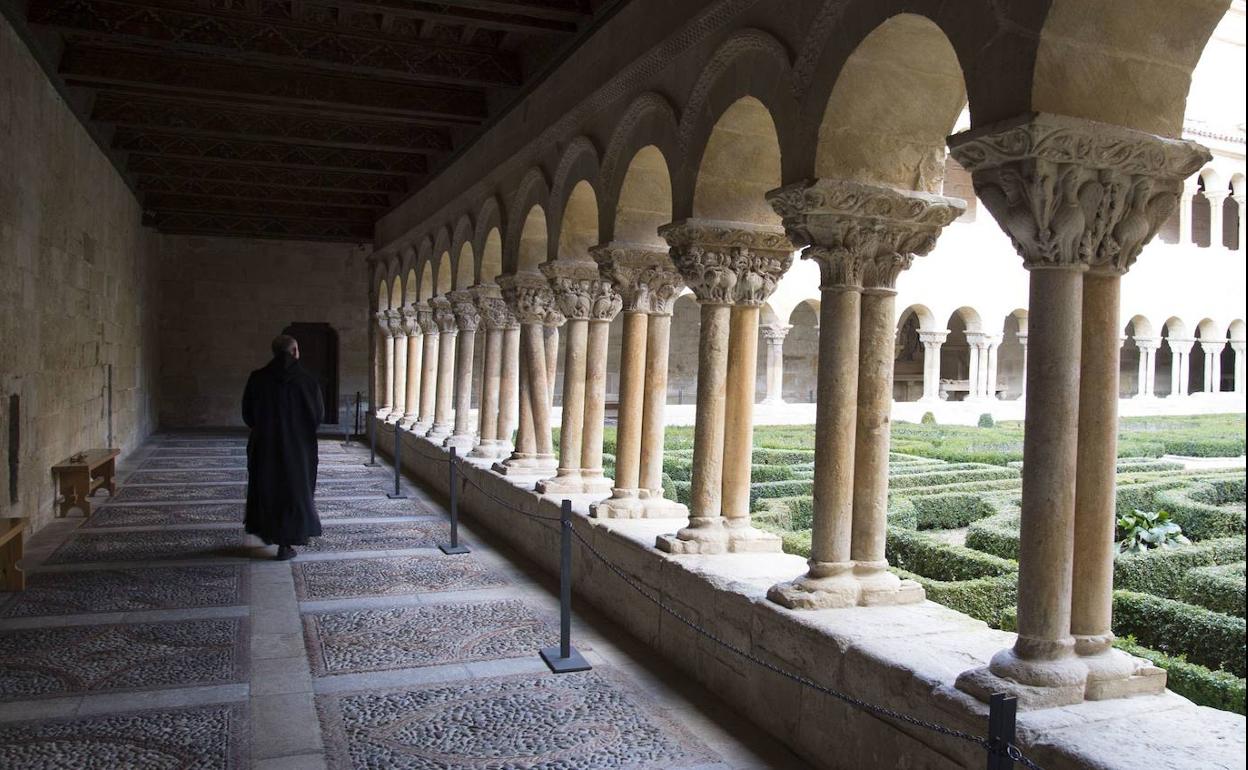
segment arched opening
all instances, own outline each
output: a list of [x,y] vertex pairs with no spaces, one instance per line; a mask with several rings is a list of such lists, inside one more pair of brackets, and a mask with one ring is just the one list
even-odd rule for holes
[[464,243],[460,248],[456,262],[456,270],[454,284],[454,289],[465,289],[473,285],[475,280],[475,260],[470,243]]
[[1223,202],[1217,196],[1223,186],[1218,174],[1211,168],[1206,168],[1200,172],[1198,180],[1198,193],[1194,197],[1192,203],[1192,230],[1193,240],[1196,245],[1205,248],[1211,247],[1218,240],[1212,232],[1213,220],[1213,205],[1222,206]]
[[1123,332],[1125,338],[1120,349],[1119,366],[1119,398],[1128,398],[1146,395],[1145,388],[1150,360],[1147,349],[1151,348],[1153,340],[1153,328],[1146,318],[1136,315],[1126,325]]
[[756,98],[747,96],[737,100],[719,118],[711,132],[699,164],[693,198],[693,215],[697,218],[733,221],[753,224],[778,225],[780,220],[765,199],[765,193],[781,185],[781,153],[775,125],[766,107]]
[[426,302],[433,296],[435,287],[433,277],[433,269],[431,261],[425,261],[422,271],[418,294],[420,301]]
[[1172,317],[1163,324],[1160,335],[1159,346],[1156,354],[1156,366],[1154,395],[1161,397],[1171,397],[1181,390],[1177,381],[1177,373],[1179,353],[1175,349],[1176,343],[1172,342],[1171,338],[1184,336],[1181,327],[1181,321]]
[[413,306],[418,300],[418,281],[416,272],[414,268],[409,268],[404,286],[404,306]]
[[815,403],[818,368],[818,345],[820,300],[808,299],[798,304],[791,313],[788,322],[790,328],[784,340],[784,400],[794,403]]
[[561,218],[557,256],[561,259],[584,261],[592,260],[589,254],[589,249],[598,243],[599,227],[598,205],[595,191],[588,181],[583,180],[577,183],[568,199]]
[[1001,400],[1015,400],[1023,396],[1024,392],[1026,354],[1025,343],[1027,332],[1028,311],[1020,307],[1007,316],[1003,325],[1002,338],[997,350],[997,387],[1002,391]]
[[1196,342],[1193,346],[1190,354],[1189,375],[1189,393],[1214,392],[1216,384],[1209,375],[1209,357],[1205,348],[1205,343],[1214,341],[1218,338],[1217,327],[1211,319],[1204,319],[1198,324],[1195,334]]
[[671,221],[672,215],[672,184],[667,162],[659,148],[648,144],[636,153],[629,164],[622,183],[616,208],[614,229],[615,237],[621,241],[653,245],[666,251],[666,245],[657,233],[658,227]]
[[539,265],[545,261],[547,253],[547,225],[545,213],[541,206],[535,205],[526,214],[521,231],[518,244],[518,253],[517,272],[536,272]]
[[668,403],[685,404],[695,404],[699,347],[700,313],[699,307],[692,293],[687,292],[678,297],[674,305],[669,352]]
[[377,310],[385,310],[389,307],[390,293],[388,289],[388,282],[384,279],[380,281],[377,296]]
[[940,361],[940,395],[942,399],[950,401],[965,401],[973,392],[973,378],[976,374],[978,361],[972,361],[973,355],[977,360],[978,356],[973,349],[968,334],[979,334],[983,331],[982,321],[978,313],[972,308],[962,307],[955,311],[947,321],[948,336],[941,348]]
[[1246,335],[1246,329],[1244,321],[1236,319],[1229,326],[1227,332],[1228,342],[1224,349],[1222,366],[1223,378],[1223,390],[1241,393],[1245,391],[1245,354],[1244,350]]
[[919,331],[933,329],[935,323],[930,310],[921,305],[910,305],[899,314],[896,333],[894,364],[893,401],[916,401],[923,397],[924,390],[925,350]]
[[403,305],[403,287],[399,276],[395,276],[391,281],[389,303],[389,308],[397,310]]
[[443,252],[439,259],[435,275],[436,287],[436,295],[441,296],[452,289],[453,277],[452,266],[449,252]]
[[499,228],[492,228],[487,236],[482,251],[480,280],[482,284],[495,284],[498,276],[501,272],[502,266],[502,242]]
[[921,16],[902,13],[890,18],[865,37],[846,61],[831,92],[819,130],[815,162],[816,175],[928,192],[941,191],[946,153],[946,141],[966,103],[966,91],[960,64],[949,40],[935,23]]

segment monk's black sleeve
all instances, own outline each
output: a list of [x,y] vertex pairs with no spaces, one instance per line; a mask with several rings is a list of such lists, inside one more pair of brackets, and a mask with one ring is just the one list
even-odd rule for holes
[[255,426],[255,373],[249,376],[242,400],[242,416],[245,423],[249,428]]

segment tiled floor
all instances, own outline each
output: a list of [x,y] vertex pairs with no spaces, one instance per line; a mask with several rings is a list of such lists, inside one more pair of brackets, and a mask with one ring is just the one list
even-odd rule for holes
[[41,531],[28,548],[29,589],[20,595],[0,594],[0,767],[233,768],[435,768],[587,770],[602,768],[802,768],[801,762],[612,625],[591,614],[575,616],[576,644],[595,668],[586,673],[551,675],[535,651],[557,640],[557,608],[551,580],[465,526],[460,531],[472,554],[447,557],[434,547],[449,536],[441,504],[405,482],[406,500],[387,500],[388,468],[364,468],[365,450],[322,441],[318,500],[326,533],[292,562],[271,561],[272,551],[241,532],[245,455],[242,437],[177,434],[158,437],[136,455],[117,500],[97,507],[93,520],[61,519]]

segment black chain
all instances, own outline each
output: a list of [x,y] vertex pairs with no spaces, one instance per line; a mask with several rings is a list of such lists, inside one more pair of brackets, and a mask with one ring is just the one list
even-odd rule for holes
[[460,468],[457,476],[475,488],[484,495],[495,503],[532,519],[557,523],[562,520],[558,517],[545,516],[538,514],[529,512],[522,509],[509,502],[502,500],[478,484],[467,474],[463,472],[463,460],[459,460]]

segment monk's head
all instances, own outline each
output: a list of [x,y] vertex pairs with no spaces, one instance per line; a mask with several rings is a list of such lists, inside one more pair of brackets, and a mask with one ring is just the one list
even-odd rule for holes
[[287,335],[280,335],[275,338],[271,344],[271,349],[274,356],[288,355],[294,360],[299,360],[299,349],[297,341],[294,337]]

